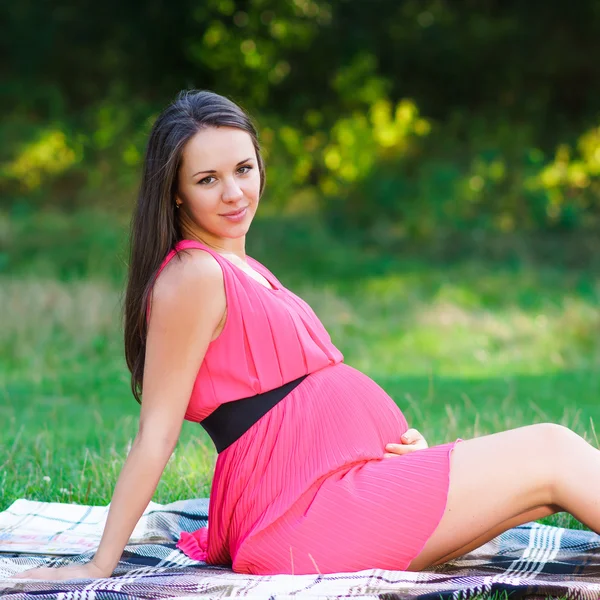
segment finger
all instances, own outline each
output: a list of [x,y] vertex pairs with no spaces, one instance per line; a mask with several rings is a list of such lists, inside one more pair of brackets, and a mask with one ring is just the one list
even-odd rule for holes
[[415,443],[408,446],[406,446],[406,448],[410,448],[411,451],[415,451],[422,450],[426,449],[428,447],[426,443],[423,441],[419,441]]
[[391,443],[386,445],[385,450],[392,453],[399,453],[405,451],[408,446],[410,446],[410,444],[403,444]]
[[16,579],[35,579],[35,574],[20,572],[21,573],[16,573],[10,576],[9,578]]
[[403,453],[410,449],[414,447],[415,443],[391,443],[386,445],[385,450],[389,452],[396,453]]
[[396,445],[396,447],[392,448],[387,448],[387,449],[392,451],[393,454],[397,455],[401,455],[409,453],[414,451],[418,449],[418,448],[412,445]]
[[422,437],[420,433],[415,429],[411,428],[406,431],[401,437],[401,441],[405,443],[412,443]]
[[53,569],[48,567],[40,567],[36,568],[30,569],[21,572],[14,575],[15,578],[32,579],[52,579],[52,574],[56,572],[57,569]]
[[16,578],[27,579],[43,579],[47,577],[45,574],[37,572],[33,572],[29,573],[24,573],[16,574],[15,576]]

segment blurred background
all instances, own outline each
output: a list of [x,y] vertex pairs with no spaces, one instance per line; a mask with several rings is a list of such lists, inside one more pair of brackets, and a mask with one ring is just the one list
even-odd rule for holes
[[[513,0],[183,0],[40,2],[23,0],[3,7],[0,173],[0,419],[5,426],[0,441],[0,509],[20,498],[106,504],[135,432],[139,408],[131,394],[123,355],[121,307],[126,268],[128,225],[137,190],[146,140],[154,119],[182,88],[208,89],[227,96],[250,112],[257,126],[267,165],[267,186],[246,249],[314,307],[350,364],[368,373],[385,388],[431,444],[547,420],[564,423],[598,446],[594,424],[600,425],[600,276],[600,1],[524,2]],[[208,494],[215,453],[199,425],[186,423],[177,449],[154,498],[159,502]]]

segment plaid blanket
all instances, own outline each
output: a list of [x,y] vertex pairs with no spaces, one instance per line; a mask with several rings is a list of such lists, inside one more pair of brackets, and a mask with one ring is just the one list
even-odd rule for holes
[[228,565],[213,566],[189,559],[175,547],[175,542],[181,530],[192,531],[207,524],[208,499],[178,501],[167,505],[150,504],[137,526],[112,578],[48,582],[33,580],[10,580],[5,577],[35,566],[83,563],[91,559],[100,538],[108,507],[96,507],[18,500],[0,515],[0,595],[11,600],[37,599],[114,600],[145,598],[244,598],[278,600],[293,598],[427,599],[506,598],[564,598],[598,600],[600,596],[600,536],[593,533],[531,523],[509,530],[472,553],[439,567],[419,573],[373,569],[359,572],[318,575],[251,576],[234,573]]

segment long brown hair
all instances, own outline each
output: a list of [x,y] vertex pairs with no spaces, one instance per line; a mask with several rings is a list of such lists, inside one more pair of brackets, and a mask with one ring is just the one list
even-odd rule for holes
[[175,101],[160,114],[152,127],[146,151],[137,203],[131,221],[128,278],[124,304],[124,337],[126,362],[131,374],[131,388],[136,401],[141,402],[147,332],[146,312],[150,293],[158,270],[166,255],[182,237],[175,206],[175,196],[178,172],[181,162],[183,149],[190,138],[203,128],[224,126],[235,127],[245,131],[251,136],[256,153],[260,176],[260,196],[265,186],[264,162],[261,155],[256,128],[248,114],[230,99],[206,90],[180,91]]

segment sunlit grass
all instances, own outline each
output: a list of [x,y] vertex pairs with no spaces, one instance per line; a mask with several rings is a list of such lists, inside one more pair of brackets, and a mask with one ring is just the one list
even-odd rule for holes
[[[584,294],[569,290],[559,295],[555,289],[546,297],[542,284],[534,297],[528,298],[533,271],[485,273],[486,265],[479,264],[480,278],[473,272],[476,265],[438,269],[423,267],[421,272],[415,272],[413,266],[403,271],[401,263],[388,275],[359,279],[352,285],[339,290],[334,284],[305,287],[304,296],[327,322],[333,337],[346,349],[347,359],[356,367],[374,374],[387,375],[433,373],[447,376],[476,378],[500,375],[537,374],[593,367],[600,364],[600,346],[597,341],[600,330],[600,287],[596,281],[590,283]],[[563,283],[558,270],[553,275],[557,287]],[[552,280],[546,275],[547,285],[552,287]]]

